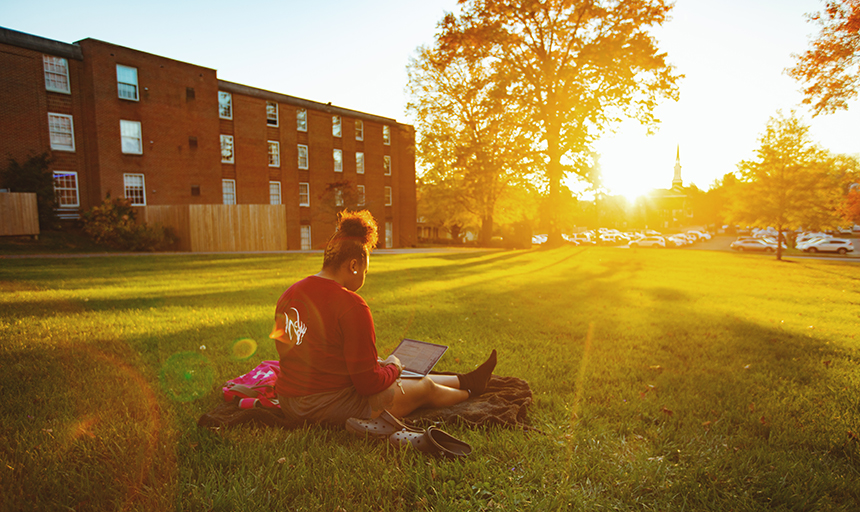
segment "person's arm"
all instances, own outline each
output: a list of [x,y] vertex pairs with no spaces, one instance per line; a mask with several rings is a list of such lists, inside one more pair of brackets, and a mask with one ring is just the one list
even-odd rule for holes
[[358,393],[362,395],[373,395],[387,388],[396,381],[400,373],[400,366],[387,359],[385,366],[379,363],[375,342],[375,333],[372,317],[368,307],[362,302],[345,313],[341,319],[341,328],[344,335],[344,354],[350,377]]

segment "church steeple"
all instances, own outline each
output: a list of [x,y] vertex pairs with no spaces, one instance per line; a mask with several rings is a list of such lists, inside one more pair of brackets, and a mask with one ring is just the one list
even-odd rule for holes
[[683,188],[683,182],[681,176],[680,151],[679,144],[676,149],[676,160],[674,168],[674,177],[672,183],[672,188],[679,190]]

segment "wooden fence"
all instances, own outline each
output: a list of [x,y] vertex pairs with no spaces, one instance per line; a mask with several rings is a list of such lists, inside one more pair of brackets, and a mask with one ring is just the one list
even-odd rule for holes
[[14,236],[27,235],[36,237],[40,234],[37,201],[35,193],[13,193],[0,193],[0,236]]
[[287,250],[287,232],[286,211],[284,205],[167,205],[141,207],[137,218],[151,226],[158,224],[172,228],[179,240],[178,247],[179,251],[202,252],[276,251]]

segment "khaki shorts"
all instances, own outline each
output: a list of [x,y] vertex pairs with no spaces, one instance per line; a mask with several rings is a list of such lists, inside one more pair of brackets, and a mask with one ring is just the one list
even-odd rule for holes
[[326,423],[336,425],[343,425],[347,419],[352,417],[364,419],[369,419],[371,415],[371,408],[368,396],[360,395],[353,386],[338,391],[322,393],[298,397],[279,395],[279,401],[280,407],[285,417],[289,420],[302,421],[302,420],[314,423]]

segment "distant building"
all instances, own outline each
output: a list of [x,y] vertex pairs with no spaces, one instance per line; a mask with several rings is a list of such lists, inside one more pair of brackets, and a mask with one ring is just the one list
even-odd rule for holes
[[691,224],[693,217],[693,211],[691,202],[681,176],[680,151],[679,145],[676,149],[676,159],[674,167],[674,175],[671,188],[652,190],[638,208],[644,210],[643,214],[649,227],[657,229],[666,229],[682,227]]
[[77,218],[81,212],[101,202],[107,195],[126,197],[136,206],[203,204],[283,204],[287,212],[289,249],[309,249],[322,247],[333,230],[336,211],[345,207],[369,209],[380,224],[380,247],[412,246],[417,241],[414,142],[414,128],[391,119],[285,95],[217,79],[217,71],[89,38],[68,44],[0,27],[0,166],[13,157],[20,162],[35,154],[50,153],[60,217]]

